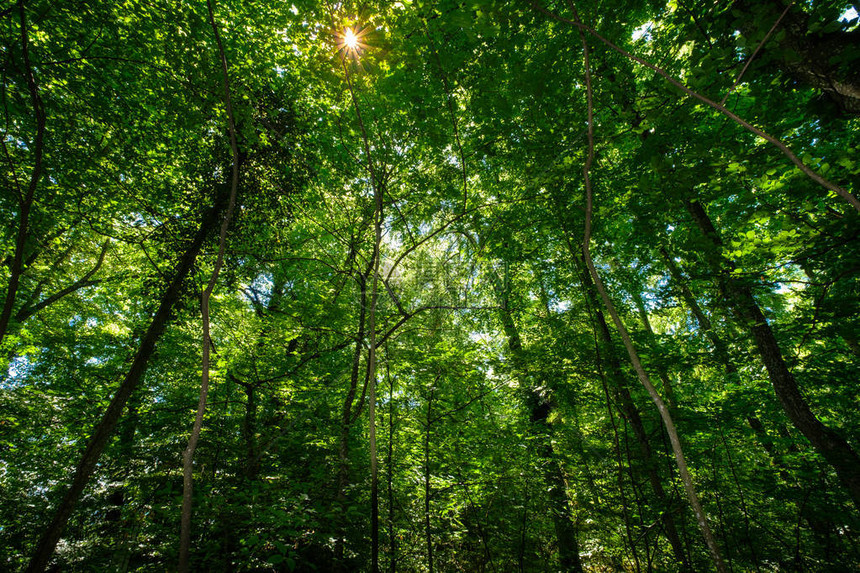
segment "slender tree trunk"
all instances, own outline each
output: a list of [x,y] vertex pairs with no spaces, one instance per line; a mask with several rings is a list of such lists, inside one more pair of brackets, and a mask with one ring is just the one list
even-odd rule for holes
[[[718,546],[712,533],[688,469],[679,436],[668,408],[662,398],[652,384],[650,378],[644,369],[627,331],[616,310],[594,265],[590,251],[593,209],[593,191],[591,183],[590,172],[594,157],[594,137],[593,94],[589,50],[584,31],[580,27],[580,36],[584,52],[584,62],[586,82],[588,125],[588,154],[583,170],[583,174],[586,193],[585,226],[583,245],[583,258],[596,288],[617,329],[627,351],[631,362],[644,387],[654,402],[663,421],[670,439],[679,473],[702,535],[711,554],[714,564],[719,572],[723,573],[727,570]],[[574,18],[580,26],[579,17],[574,8]]]
[[[714,356],[726,372],[728,383],[739,383],[737,368],[728,351],[728,346],[715,330],[710,320],[699,304],[689,287],[685,278],[678,267],[665,248],[661,247],[660,252],[674,282],[675,289],[679,294],[695,318],[701,330],[712,344],[714,348]],[[768,435],[760,419],[754,414],[746,414],[746,421],[755,434],[762,447],[772,456],[777,456],[772,440]],[[776,465],[784,465],[780,463]]]
[[[620,412],[632,429],[644,464],[651,489],[657,502],[666,537],[672,548],[674,556],[684,570],[691,570],[691,566],[679,534],[675,521],[669,497],[666,493],[659,475],[659,464],[644,426],[641,415],[633,400],[627,381],[615,352],[612,336],[599,302],[598,295],[582,254],[578,254],[569,238],[566,243],[581,282],[587,305],[594,327],[603,347],[603,353],[597,348],[598,365],[602,373],[601,363],[607,364],[609,376],[613,382],[614,389],[620,404]],[[582,257],[582,267],[578,262]],[[570,233],[566,232],[564,236],[569,237]]]
[[388,517],[389,551],[389,573],[396,573],[397,556],[396,552],[397,548],[395,532],[394,505],[393,473],[394,469],[393,462],[395,429],[394,414],[394,405],[393,382],[390,373],[387,352],[387,343],[386,346],[386,370],[389,387],[389,436],[386,466],[387,470]]
[[729,467],[734,483],[737,489],[742,511],[744,518],[744,540],[750,551],[750,555],[754,564],[756,571],[760,571],[759,559],[753,542],[749,514],[744,495],[736,470],[731,450],[727,442],[722,426],[718,426],[720,437],[726,454]]
[[29,573],[42,572],[47,565],[69,518],[116,426],[129,398],[136,389],[145,373],[157,343],[165,329],[174,306],[180,297],[182,286],[194,264],[205,239],[217,225],[227,206],[229,194],[222,189],[217,195],[215,205],[205,213],[198,230],[179,261],[151,323],[141,340],[138,350],[127,373],[95,429],[77,466],[70,486],[56,510],[54,517],[42,536],[27,569]]
[[[478,506],[474,503],[469,486],[463,478],[462,473],[459,467],[455,467],[456,476],[462,486],[471,510],[475,517],[476,529],[483,548],[486,562],[494,572],[496,570],[492,555],[490,551],[485,530],[480,518],[478,511]],[[482,571],[485,569],[481,563],[480,570]],[[458,452],[458,458],[460,457]]]
[[378,458],[376,432],[376,331],[376,308],[378,300],[379,254],[381,243],[381,231],[382,217],[381,206],[378,199],[377,208],[376,236],[374,246],[374,269],[369,326],[369,341],[368,360],[370,377],[368,390],[369,434],[371,464],[371,569],[372,573],[379,573],[379,515]]
[[766,368],[776,395],[790,420],[832,467],[854,502],[855,507],[860,508],[860,457],[842,437],[822,423],[813,413],[808,403],[801,393],[794,377],[784,360],[782,351],[768,322],[754,298],[751,288],[731,276],[732,264],[722,262],[722,242],[706,211],[698,200],[685,201],[687,209],[701,232],[710,242],[712,247],[705,257],[718,278],[720,289],[740,323],[752,336],[759,354]]
[[[593,282],[587,270],[578,269],[590,310],[604,349],[603,353],[609,374],[614,383],[622,414],[627,420],[633,430],[647,474],[650,486],[658,505],[666,537],[672,547],[676,559],[684,570],[690,570],[691,566],[681,541],[673,515],[670,500],[666,493],[658,470],[659,466],[639,411],[634,402],[620,364],[613,348],[613,341],[609,327],[599,306],[598,296]],[[567,245],[572,251],[572,244]]]
[[[33,71],[29,54],[29,42],[25,6],[25,0],[17,0],[19,16],[23,63],[31,102],[36,120],[36,135],[32,144],[34,163],[26,190],[22,190],[18,182],[17,174],[13,172],[12,175],[17,193],[20,211],[14,252],[6,294],[0,317],[0,344],[6,335],[14,308],[21,277],[24,270],[24,252],[29,236],[29,217],[33,206],[35,192],[43,172],[44,138],[46,130],[46,116]],[[14,168],[10,158],[10,170]],[[5,139],[2,143],[5,152]]]
[[367,168],[373,192],[374,206],[374,241],[371,261],[372,277],[371,298],[368,325],[369,344],[368,355],[368,370],[369,434],[371,477],[371,573],[379,573],[379,521],[378,498],[378,463],[376,431],[376,315],[379,285],[379,269],[381,253],[382,227],[384,216],[383,210],[385,197],[384,181],[380,178],[372,156],[368,134],[364,124],[345,58],[343,64],[346,80],[361,133]]
[[526,499],[524,500],[522,518],[521,522],[520,541],[518,551],[518,569],[520,573],[524,573],[525,554],[527,537],[528,519],[528,487],[526,484]]
[[430,461],[430,455],[431,435],[433,419],[432,418],[432,406],[435,388],[431,387],[427,402],[427,411],[424,436],[424,505],[425,535],[427,554],[427,563],[429,573],[433,573],[434,569],[432,537],[431,520],[431,499],[432,491]]
[[210,332],[209,300],[217,282],[224,257],[227,231],[234,211],[238,189],[240,160],[235,123],[233,114],[228,65],[215,18],[211,2],[207,0],[208,17],[217,45],[221,66],[223,85],[223,101],[226,111],[233,162],[230,195],[226,212],[220,226],[218,254],[214,268],[201,299],[202,323],[203,328],[202,343],[202,371],[198,405],[197,411],[187,447],[183,454],[183,490],[179,555],[179,573],[187,573],[189,568],[191,537],[190,529],[191,525],[193,494],[193,459],[202,428],[208,393],[211,343]]
[[629,514],[629,505],[626,497],[624,483],[624,472],[621,454],[619,435],[612,407],[612,402],[607,382],[601,365],[601,361],[599,349],[596,344],[595,350],[597,355],[598,368],[604,394],[606,400],[607,414],[613,430],[613,442],[616,456],[618,479],[618,486],[622,504],[622,513],[624,520],[628,546],[633,558],[634,563],[637,573],[641,570],[636,544],[633,538]]

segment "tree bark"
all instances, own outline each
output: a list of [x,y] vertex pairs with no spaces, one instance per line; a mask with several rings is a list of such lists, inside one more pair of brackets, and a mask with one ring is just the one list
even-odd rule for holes
[[207,7],[209,22],[215,38],[221,66],[223,85],[223,101],[226,112],[233,163],[230,191],[227,209],[220,226],[218,253],[214,268],[201,298],[202,328],[202,373],[197,412],[186,449],[183,454],[183,491],[178,569],[180,573],[187,573],[189,566],[191,538],[191,525],[193,494],[193,459],[202,428],[208,393],[211,344],[209,303],[211,295],[216,285],[224,257],[227,231],[233,215],[238,190],[240,159],[232,103],[228,66],[211,2],[207,0]]
[[[3,306],[0,312],[0,344],[6,335],[15,304],[18,289],[24,269],[24,252],[29,236],[29,217],[33,206],[35,193],[43,172],[44,138],[46,130],[46,116],[33,71],[29,55],[29,41],[24,0],[17,0],[19,16],[24,70],[36,121],[36,133],[32,146],[33,150],[34,164],[26,191],[22,191],[18,183],[17,174],[13,172],[12,176],[18,196],[20,210],[14,255],[10,270],[10,277]],[[10,158],[10,170],[14,168]],[[2,144],[5,151],[5,138]]]
[[205,240],[216,226],[227,206],[229,193],[222,188],[217,194],[214,206],[206,211],[195,235],[180,259],[167,288],[161,298],[159,306],[143,338],[127,373],[95,429],[77,466],[70,486],[56,510],[54,517],[40,539],[26,572],[35,573],[45,570],[72,512],[113,432],[129,398],[136,389],[145,373],[158,341],[165,330],[174,306],[180,298],[182,286],[193,266]]
[[767,370],[774,391],[789,419],[833,468],[858,509],[860,509],[860,458],[844,438],[822,423],[814,414],[799,389],[796,380],[786,364],[779,344],[766,318],[755,300],[750,286],[741,282],[732,276],[733,264],[723,262],[721,239],[706,211],[697,199],[685,201],[688,212],[701,232],[710,242],[712,249],[705,257],[717,277],[721,292],[743,328],[752,336],[761,359]]
[[[772,47],[763,46],[765,52],[771,50],[782,55],[772,58],[780,68],[800,81],[823,92],[846,114],[860,115],[860,75],[856,47],[860,41],[860,31],[837,31],[825,33],[810,32],[810,16],[794,1],[795,6],[788,9],[778,27],[783,33],[775,36]],[[750,45],[756,45],[766,32],[771,22],[775,22],[786,9],[786,4],[781,0],[736,0],[732,5],[732,12],[738,16],[740,30],[750,41]],[[853,54],[853,64],[845,61],[841,65],[832,63],[847,59],[845,54]],[[755,26],[756,22],[766,23],[766,26]]]
[[[387,471],[388,523],[389,545],[389,573],[396,573],[397,555],[397,546],[395,532],[394,505],[393,473],[394,441],[395,432],[394,411],[394,400],[393,383],[388,365],[390,361],[386,360],[386,372],[389,390],[389,417],[387,459],[386,465]],[[387,344],[386,346],[386,356],[387,354]]]

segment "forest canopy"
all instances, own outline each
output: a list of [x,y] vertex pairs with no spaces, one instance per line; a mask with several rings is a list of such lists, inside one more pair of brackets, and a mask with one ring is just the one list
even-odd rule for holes
[[0,569],[11,571],[208,571],[347,572],[860,571],[860,63],[858,5],[828,0],[637,0],[402,0],[397,2],[198,0],[10,0],[0,9],[3,127],[0,269]]

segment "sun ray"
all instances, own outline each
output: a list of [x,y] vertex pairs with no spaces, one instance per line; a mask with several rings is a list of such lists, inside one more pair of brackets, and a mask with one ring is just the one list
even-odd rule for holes
[[344,35],[344,43],[348,49],[355,50],[358,48],[359,44],[357,37],[351,28],[346,28]]
[[337,50],[341,53],[343,58],[349,57],[353,59],[358,59],[362,52],[369,47],[363,40],[367,34],[368,29],[355,26],[346,26],[335,31]]

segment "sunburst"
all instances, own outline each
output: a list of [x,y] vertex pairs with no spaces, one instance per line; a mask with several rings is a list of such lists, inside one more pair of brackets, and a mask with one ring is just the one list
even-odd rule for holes
[[354,59],[358,59],[363,51],[369,47],[364,41],[367,32],[367,28],[361,28],[357,25],[353,26],[346,26],[336,31],[336,40],[338,51],[345,60],[348,57]]

